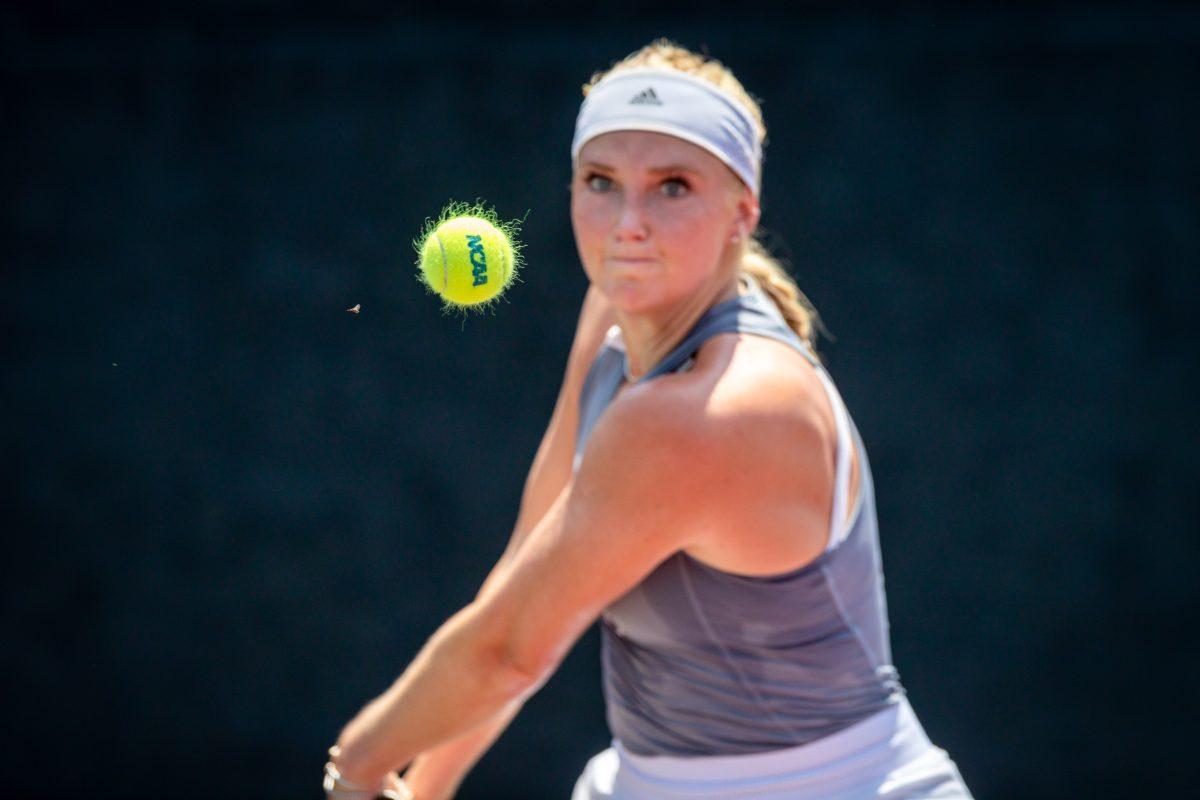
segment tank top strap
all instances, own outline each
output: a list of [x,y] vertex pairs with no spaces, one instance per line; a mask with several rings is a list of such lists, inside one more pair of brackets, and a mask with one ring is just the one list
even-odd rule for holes
[[848,535],[853,520],[849,516],[851,470],[852,466],[852,448],[857,447],[857,436],[852,434],[849,415],[844,402],[832,380],[823,368],[818,368],[817,373],[824,387],[835,418],[835,426],[838,440],[835,459],[835,479],[829,533],[826,550],[831,550]]
[[649,380],[664,374],[686,369],[689,361],[708,338],[721,333],[736,332],[751,333],[780,341],[794,348],[814,366],[820,368],[819,362],[808,346],[786,323],[774,303],[765,293],[753,277],[742,274],[739,279],[748,288],[745,293],[713,306],[696,323],[683,341],[641,378],[639,382]]

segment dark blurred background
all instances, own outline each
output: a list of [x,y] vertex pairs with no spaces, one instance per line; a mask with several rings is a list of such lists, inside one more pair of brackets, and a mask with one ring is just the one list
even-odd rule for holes
[[[254,1],[140,8],[81,3],[5,4],[0,12],[4,571],[5,797],[318,797],[324,749],[351,715],[392,680],[445,618],[469,601],[509,536],[526,470],[552,409],[584,287],[568,221],[569,142],[584,80],[659,35],[722,58],[763,102],[769,130],[763,224],[837,339],[821,346],[870,449],[876,477],[896,663],[930,737],[951,752],[978,798],[1183,797],[1192,778],[1199,551],[1195,340],[1200,237],[1200,10],[1189,5],[891,6],[802,2],[784,14],[703,2],[650,10],[610,1],[590,19],[540,16],[536,5],[400,9],[356,3],[321,8]],[[594,629],[465,782],[462,798],[566,798],[586,759],[607,745]],[[502,303],[483,316],[448,317],[416,281],[410,240],[449,199],[490,201],[506,219],[525,215],[526,270]]]

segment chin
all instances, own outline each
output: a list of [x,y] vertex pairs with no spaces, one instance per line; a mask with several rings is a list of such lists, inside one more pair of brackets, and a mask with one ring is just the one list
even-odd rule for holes
[[624,279],[613,279],[605,282],[601,288],[601,292],[615,310],[629,314],[642,314],[651,312],[670,305],[673,301],[661,288],[653,284],[638,280]]

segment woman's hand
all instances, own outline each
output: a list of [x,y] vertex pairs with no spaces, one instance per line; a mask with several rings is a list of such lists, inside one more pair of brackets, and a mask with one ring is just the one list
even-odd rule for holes
[[[406,797],[412,800],[453,800],[458,789],[460,778],[456,781],[449,783],[430,783],[429,779],[408,769],[404,778],[397,778],[402,787],[396,796],[401,797]],[[402,794],[406,790],[408,795]],[[387,786],[392,786],[388,782]]]
[[385,776],[383,784],[383,796],[392,800],[427,800],[427,798],[416,796],[395,770]]
[[351,780],[341,772],[336,762],[341,753],[340,747],[336,745],[329,749],[330,761],[326,764],[324,786],[327,800],[374,800],[381,797],[391,800],[419,800],[407,785],[395,770],[389,772],[377,782],[359,782]]

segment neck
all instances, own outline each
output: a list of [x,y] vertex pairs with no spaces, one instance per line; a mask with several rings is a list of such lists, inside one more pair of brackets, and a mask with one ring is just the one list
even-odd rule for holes
[[679,305],[666,310],[643,314],[630,314],[617,310],[615,314],[616,321],[622,332],[631,374],[635,381],[647,373],[677,346],[710,307],[738,296],[738,279],[735,275],[729,279],[715,284],[696,292]]

